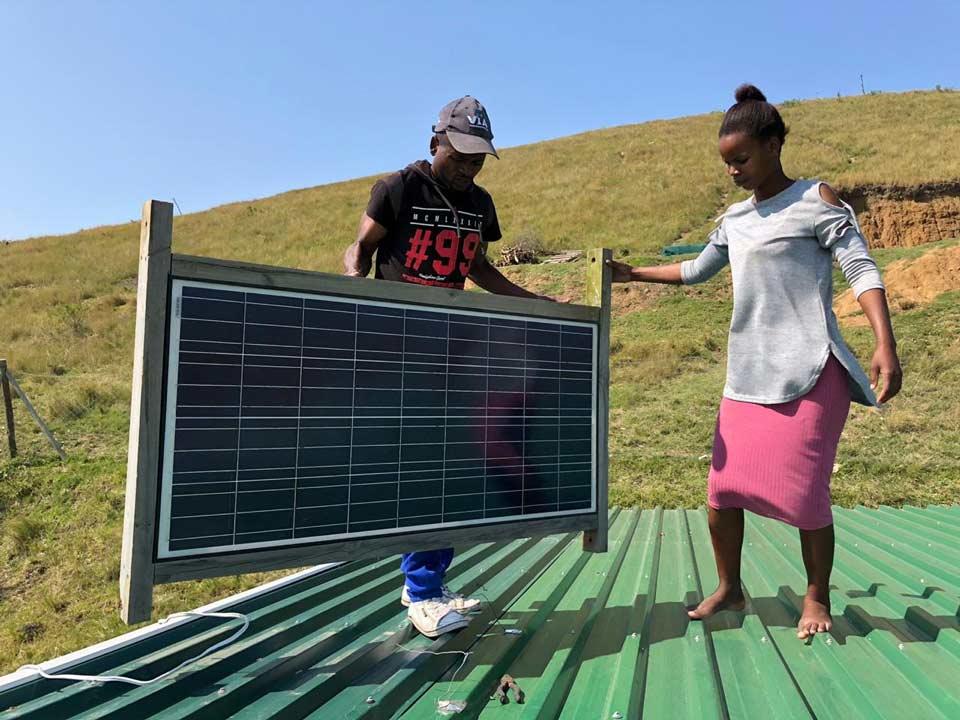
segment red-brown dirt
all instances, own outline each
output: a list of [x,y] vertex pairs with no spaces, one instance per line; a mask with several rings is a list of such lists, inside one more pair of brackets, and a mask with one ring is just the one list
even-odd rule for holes
[[[887,291],[888,302],[892,311],[899,312],[927,304],[942,293],[953,290],[960,290],[960,246],[933,249],[920,257],[912,260],[901,260],[890,264],[884,271],[884,281]],[[860,308],[851,291],[847,290],[834,303],[835,311],[839,319],[847,324],[855,325],[866,324],[867,320],[860,312]]]

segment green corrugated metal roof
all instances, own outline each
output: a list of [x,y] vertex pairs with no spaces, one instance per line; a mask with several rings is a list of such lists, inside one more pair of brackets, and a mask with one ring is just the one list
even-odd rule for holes
[[[451,585],[486,596],[490,606],[461,632],[432,642],[410,631],[398,600],[400,578],[395,557],[376,562],[352,562],[236,603],[252,620],[246,636],[167,681],[144,688],[37,680],[6,689],[0,678],[0,719],[23,718],[435,718],[438,699],[467,700],[462,717],[505,718],[887,718],[960,718],[960,506],[920,508],[836,510],[838,548],[833,583],[834,631],[807,644],[796,639],[795,628],[805,582],[796,532],[777,522],[749,516],[742,569],[750,603],[746,614],[724,613],[705,623],[688,621],[684,610],[717,582],[704,511],[613,510],[608,554],[582,553],[579,536],[568,535],[481,545],[462,551],[450,572]],[[228,635],[235,627],[200,618],[83,662],[69,671],[77,673],[124,673],[151,678]],[[498,678],[508,672],[526,692],[526,703],[502,705],[490,698]],[[470,651],[465,664],[461,654],[422,654],[423,649],[436,652]]]

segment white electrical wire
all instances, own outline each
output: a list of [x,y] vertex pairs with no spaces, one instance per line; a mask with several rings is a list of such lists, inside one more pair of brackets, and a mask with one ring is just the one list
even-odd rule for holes
[[[436,651],[410,648],[399,643],[396,648],[414,654],[426,654],[438,656],[443,655],[462,655],[463,659],[452,675],[446,686],[446,690],[437,697],[437,714],[442,715],[460,714],[466,707],[466,700],[443,699],[443,695],[449,696],[458,675],[464,667],[473,651],[459,651],[455,650],[443,651]],[[470,595],[482,598],[486,607],[491,605],[489,598],[482,590],[487,589],[481,585],[480,592],[475,592]],[[477,642],[485,636],[487,631],[497,623],[498,617],[493,617],[488,622],[482,633],[478,637]]]
[[[183,662],[177,666],[152,679],[140,680],[124,676],[64,674],[49,674],[39,665],[24,665],[19,670],[35,672],[46,679],[101,683],[118,682],[139,686],[146,686],[160,681],[176,673],[185,667],[233,643],[245,633],[250,623],[249,618],[244,614],[232,612],[209,612],[196,610],[175,613],[157,622],[163,624],[180,617],[207,617],[242,620],[242,626],[229,637],[211,646],[198,655]],[[463,659],[451,677],[447,685],[447,693],[452,688],[457,676],[466,664],[472,651],[437,651],[409,648],[403,645],[397,645],[398,649],[415,654],[445,655],[449,654],[462,655]],[[443,700],[438,698],[438,710],[445,705],[447,711],[441,714],[457,714],[465,708],[465,701]],[[497,622],[494,617],[485,628],[484,633]],[[477,593],[489,603],[489,599],[482,593]]]
[[32,671],[47,679],[56,680],[83,681],[100,683],[111,682],[120,682],[138,686],[146,686],[167,678],[185,667],[234,642],[248,630],[250,622],[248,617],[240,613],[225,612],[187,611],[172,614],[157,624],[163,624],[179,617],[193,616],[232,619],[240,619],[243,624],[233,635],[213,645],[205,650],[199,655],[183,662],[174,668],[152,679],[140,680],[123,676],[97,675],[49,674],[37,665],[24,665],[19,670]]
[[[460,664],[454,672],[447,686],[446,694],[448,695],[459,673],[464,667],[472,653],[471,651],[438,651],[424,650],[409,648],[403,645],[397,645],[397,648],[406,652],[416,654],[426,654],[438,656],[451,654],[454,655],[463,655],[463,659]],[[466,704],[465,701],[446,700],[442,699],[438,696],[437,703],[438,711],[446,703],[451,709],[450,713],[440,713],[442,714],[458,714]],[[456,710],[454,704],[462,701],[462,707]]]

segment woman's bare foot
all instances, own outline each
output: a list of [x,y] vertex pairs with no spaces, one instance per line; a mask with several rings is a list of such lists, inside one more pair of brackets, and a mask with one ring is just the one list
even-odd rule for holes
[[698,620],[705,619],[718,612],[725,610],[743,611],[745,604],[745,598],[741,588],[726,588],[721,586],[712,594],[704,599],[696,608],[688,610],[688,615],[691,619]]
[[832,619],[830,614],[829,597],[822,597],[818,594],[808,592],[804,598],[802,615],[798,623],[797,637],[804,640],[818,633],[829,632],[832,627]]

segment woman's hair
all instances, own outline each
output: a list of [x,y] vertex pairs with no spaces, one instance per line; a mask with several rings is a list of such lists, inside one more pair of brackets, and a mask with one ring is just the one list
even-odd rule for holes
[[736,103],[727,110],[724,116],[718,133],[720,137],[731,134],[741,132],[758,139],[777,137],[783,145],[788,130],[778,110],[766,100],[765,95],[755,86],[748,84],[742,84],[735,91]]

